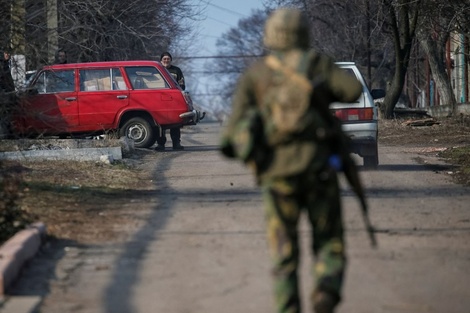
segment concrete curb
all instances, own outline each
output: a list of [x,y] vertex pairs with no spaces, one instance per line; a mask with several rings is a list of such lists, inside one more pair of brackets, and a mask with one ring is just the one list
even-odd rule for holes
[[25,262],[31,259],[38,251],[46,236],[46,226],[42,223],[36,223],[31,225],[27,228],[17,233],[0,247],[0,298],[4,297],[6,292],[11,285],[17,278]]
[[31,313],[35,312],[41,303],[43,299],[39,296],[14,296],[16,297],[11,297],[6,300],[0,307],[0,313]]
[[16,151],[6,152],[0,152],[0,159],[15,160],[39,159],[44,160],[66,160],[89,161],[102,161],[104,157],[108,158],[111,162],[115,160],[121,160],[122,156],[121,147],[107,147],[105,148],[89,148],[73,149],[51,150]]

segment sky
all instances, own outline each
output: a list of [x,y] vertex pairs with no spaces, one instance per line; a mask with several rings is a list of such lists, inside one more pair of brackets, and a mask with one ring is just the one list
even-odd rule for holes
[[262,8],[262,1],[246,0],[229,1],[225,0],[199,0],[208,6],[205,11],[205,20],[200,22],[201,38],[206,44],[200,53],[206,55],[214,55],[216,51],[215,45],[216,39],[232,27],[236,27],[239,20],[250,16],[253,9]]
[[[198,49],[190,55],[201,57],[213,56],[217,54],[216,43],[217,39],[231,28],[236,27],[240,19],[246,18],[251,15],[252,10],[263,8],[262,1],[252,0],[238,0],[234,1],[222,0],[193,0],[206,6],[204,13],[197,25],[199,33],[197,40]],[[200,73],[205,71],[204,64],[211,61],[211,59],[194,59],[192,62],[192,71],[197,74],[185,75],[188,90],[193,94],[192,98],[198,100],[202,99],[203,102],[210,102],[212,96],[207,94],[208,86],[211,82],[206,78],[204,73]],[[198,81],[194,84],[195,79]]]

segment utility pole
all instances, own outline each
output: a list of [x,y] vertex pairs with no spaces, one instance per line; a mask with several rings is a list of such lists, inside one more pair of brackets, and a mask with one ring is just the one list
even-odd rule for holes
[[12,21],[11,30],[11,49],[14,54],[18,54],[25,55],[25,13],[26,15],[25,6],[25,0],[17,0],[13,2],[11,8],[11,23]]
[[15,84],[15,88],[19,88],[25,81],[26,64],[25,55],[26,45],[25,41],[26,15],[25,0],[17,0],[12,2],[11,7],[11,16],[10,39],[11,57],[10,66],[11,74]]
[[58,17],[57,4],[57,0],[46,0],[47,24],[47,32],[48,54],[48,59],[50,63],[54,63],[55,53],[58,48]]

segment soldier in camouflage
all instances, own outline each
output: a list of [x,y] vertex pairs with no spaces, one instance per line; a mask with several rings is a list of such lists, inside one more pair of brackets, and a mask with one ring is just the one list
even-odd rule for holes
[[299,252],[297,226],[301,212],[305,211],[312,226],[315,286],[312,295],[313,306],[316,313],[333,312],[340,299],[346,261],[338,181],[335,166],[331,161],[332,156],[340,154],[340,149],[344,149],[341,130],[329,110],[329,104],[336,101],[352,102],[360,96],[363,87],[356,79],[338,68],[330,58],[309,49],[309,30],[307,18],[297,9],[277,9],[266,21],[264,39],[265,46],[271,51],[268,56],[258,61],[244,73],[238,83],[233,102],[232,113],[222,136],[221,149],[226,156],[240,159],[252,168],[263,192],[268,240],[274,266],[273,270],[277,311],[284,313],[301,312],[297,271],[299,263]]

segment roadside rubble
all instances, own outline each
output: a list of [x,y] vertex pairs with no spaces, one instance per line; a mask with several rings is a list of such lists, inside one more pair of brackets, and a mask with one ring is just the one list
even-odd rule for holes
[[427,118],[425,119],[413,120],[409,120],[402,122],[403,125],[408,126],[418,127],[423,126],[428,126],[439,125],[440,123],[440,122],[433,118]]

